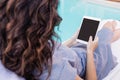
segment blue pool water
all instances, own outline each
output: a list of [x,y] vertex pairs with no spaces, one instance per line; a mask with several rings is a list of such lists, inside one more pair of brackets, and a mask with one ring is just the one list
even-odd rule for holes
[[59,27],[59,30],[61,30],[56,32],[60,35],[62,41],[64,41],[71,37],[74,33],[75,32],[76,32],[79,27],[80,24],[83,16],[90,16],[99,18],[104,19],[113,19],[120,20],[120,10],[118,9],[113,8],[105,6],[101,6],[103,5],[89,3],[84,0],[60,0],[59,9],[58,8],[59,13],[63,20],[62,21]]

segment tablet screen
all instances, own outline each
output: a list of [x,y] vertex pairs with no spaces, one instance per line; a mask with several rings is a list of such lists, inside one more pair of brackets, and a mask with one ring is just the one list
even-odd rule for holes
[[96,34],[100,21],[91,19],[84,18],[82,23],[80,31],[78,37],[78,39],[88,42],[90,36],[94,37],[93,38],[94,41],[94,39]]

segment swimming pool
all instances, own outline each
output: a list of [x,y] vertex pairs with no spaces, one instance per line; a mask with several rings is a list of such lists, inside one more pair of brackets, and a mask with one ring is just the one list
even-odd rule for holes
[[59,8],[58,10],[60,15],[63,19],[59,27],[60,27],[59,30],[61,30],[56,32],[60,35],[62,41],[63,41],[71,37],[74,33],[75,32],[76,32],[79,27],[80,24],[83,16],[90,16],[99,18],[104,19],[113,19],[120,20],[120,10],[118,9],[113,8],[105,6],[104,6],[97,4],[89,3],[84,0],[60,0]]

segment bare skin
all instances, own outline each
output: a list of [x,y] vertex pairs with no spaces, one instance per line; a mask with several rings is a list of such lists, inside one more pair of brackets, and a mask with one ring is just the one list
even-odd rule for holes
[[[98,37],[94,39],[96,40],[92,41],[92,37],[90,36],[87,46],[87,58],[86,71],[86,80],[97,80],[96,67],[95,68],[94,57],[94,51],[97,47],[98,45]],[[92,75],[91,73],[92,71]]]
[[120,2],[120,0],[107,0],[109,1]]
[[[108,21],[108,22],[104,24],[103,29],[105,27],[109,29],[113,32],[113,37],[111,41],[111,43],[118,40],[120,37],[120,29],[115,29],[116,23],[115,21]],[[76,41],[79,31],[79,29],[71,38],[64,42],[63,41],[63,45],[65,45],[69,47],[70,47],[78,42],[76,42]]]
[[[86,71],[86,80],[97,80],[97,76],[96,71],[94,60],[94,50],[97,48],[98,44],[98,38],[95,38],[94,42],[93,40],[92,42],[92,37],[90,36],[87,47],[87,58]],[[82,80],[82,78],[81,78],[77,75],[75,80]],[[91,73],[92,71],[92,75]]]
[[77,75],[75,80],[84,80],[81,78]]
[[76,33],[75,31],[75,34],[69,39],[63,42],[63,45],[70,47],[75,44],[77,43],[76,40],[79,33],[79,29]]
[[104,23],[103,29],[105,27],[109,29],[113,32],[113,36],[111,40],[111,43],[117,41],[120,37],[120,29],[115,29],[116,23],[115,21],[108,21],[105,25]]
[[113,37],[111,41],[111,43],[117,41],[120,37],[120,29],[118,29],[114,31],[114,33]]
[[[87,65],[86,70],[86,80],[97,80],[96,68],[95,67],[94,58],[93,53],[94,55],[94,50],[95,50],[98,44],[98,38],[97,38],[93,41],[92,42],[92,37],[90,37],[89,40],[87,47],[87,62],[86,67]],[[108,22],[104,24],[103,29],[104,27],[109,29],[113,32],[113,36],[111,40],[111,43],[119,39],[120,37],[120,29],[115,29],[116,23],[115,21],[108,21]],[[65,45],[69,47],[70,47],[75,44],[76,44],[76,41],[75,41],[77,37],[79,30],[75,33],[77,34],[74,34],[74,36],[66,42],[62,43]],[[77,74],[75,80],[82,80],[84,79],[80,78]],[[92,71],[92,75],[91,73]]]

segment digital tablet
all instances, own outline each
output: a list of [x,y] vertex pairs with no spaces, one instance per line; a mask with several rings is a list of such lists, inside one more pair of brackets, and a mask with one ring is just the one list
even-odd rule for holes
[[87,44],[90,36],[92,36],[93,40],[94,40],[95,37],[98,30],[98,27],[101,20],[97,18],[85,16],[84,15],[83,20],[81,26],[80,31],[78,35],[77,41],[83,43],[83,44]]

